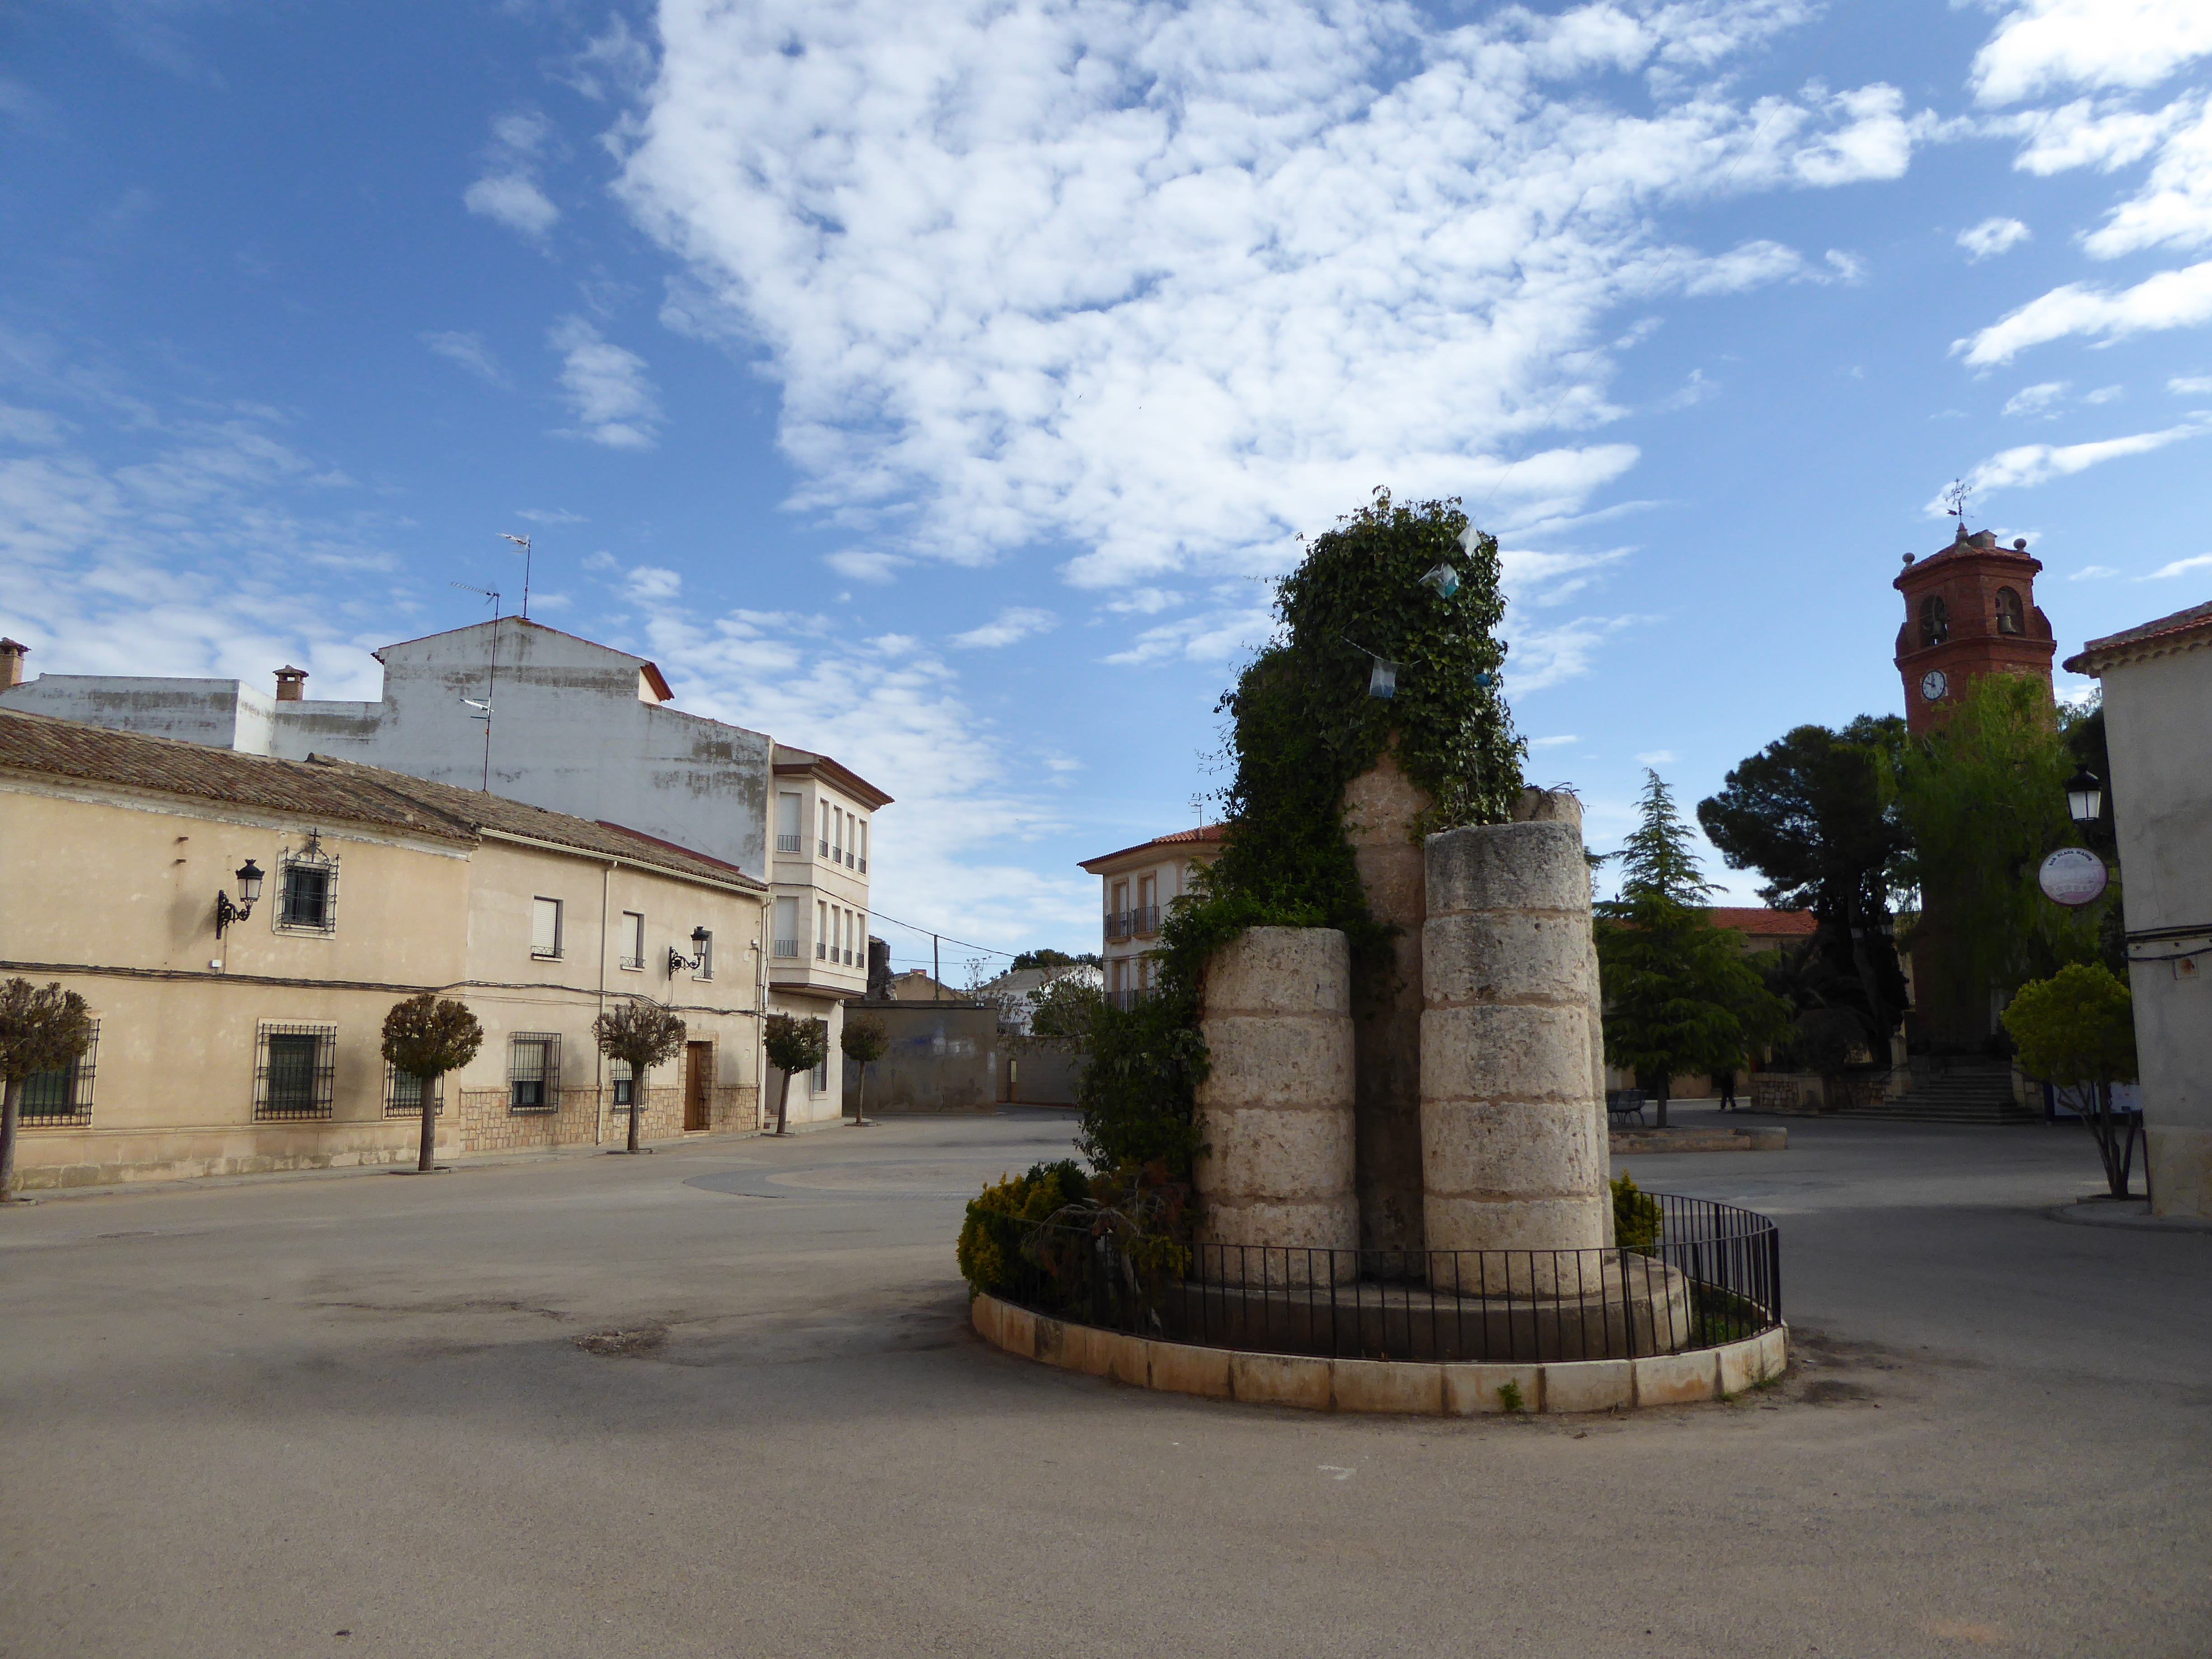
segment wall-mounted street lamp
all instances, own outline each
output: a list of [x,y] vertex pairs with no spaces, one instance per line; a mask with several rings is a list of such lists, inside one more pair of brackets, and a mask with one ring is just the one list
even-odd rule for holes
[[706,950],[712,935],[702,926],[696,926],[690,936],[694,947],[694,955],[688,957],[672,945],[668,954],[668,973],[672,977],[679,972],[688,970],[696,972],[704,965]]
[[2077,824],[2086,828],[2098,822],[2101,815],[2103,793],[2100,780],[2084,768],[2077,771],[2065,784],[2069,815]]
[[218,938],[222,937],[230,924],[247,919],[261,891],[264,874],[250,857],[234,873],[240,901],[234,904],[228,894],[219,890],[216,910],[216,926]]

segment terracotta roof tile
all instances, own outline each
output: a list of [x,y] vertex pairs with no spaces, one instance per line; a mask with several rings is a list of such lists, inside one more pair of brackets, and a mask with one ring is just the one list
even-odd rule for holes
[[2100,671],[2094,660],[2106,653],[2122,647],[2147,644],[2154,641],[2203,630],[2212,632],[2212,602],[2207,602],[2120,632],[2088,641],[2081,652],[2062,665],[2068,672],[2094,674]]

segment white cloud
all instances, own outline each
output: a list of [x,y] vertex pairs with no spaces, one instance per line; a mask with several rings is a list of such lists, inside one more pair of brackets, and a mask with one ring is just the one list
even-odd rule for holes
[[880,584],[895,580],[896,570],[910,562],[907,558],[884,551],[865,549],[845,549],[826,556],[824,561],[834,571],[852,580]]
[[464,203],[470,211],[491,219],[529,238],[541,240],[560,217],[560,211],[544,192],[538,180],[538,161],[551,136],[550,125],[542,116],[530,112],[518,112],[495,119],[483,163],[485,170],[464,192]]
[[2165,112],[2146,112],[2081,99],[2054,108],[2024,112],[1994,122],[1995,130],[2022,136],[2025,142],[2014,163],[2017,169],[2043,177],[2085,166],[2109,172],[2140,159],[2156,147],[2170,122]]
[[2033,237],[2029,228],[2019,219],[2006,217],[1990,217],[1957,234],[1957,244],[1966,251],[1978,262],[2002,253]]
[[565,508],[551,509],[525,508],[517,510],[517,517],[537,525],[560,526],[590,522],[588,517]]
[[480,379],[492,385],[507,386],[507,376],[482,338],[477,333],[450,331],[425,331],[419,337],[433,351],[457,363]]
[[2166,384],[2169,392],[2178,395],[2194,395],[2212,394],[2212,376],[2188,376],[2171,378]]
[[2017,102],[2051,87],[2140,89],[2155,85],[2184,64],[2212,51],[2212,10],[2197,0],[2029,0],[2010,10],[1974,58],[1971,79],[1978,100],[1991,106]]
[[1532,750],[1575,744],[1583,741],[1578,735],[1566,734],[1528,739],[1528,747]]
[[604,339],[594,327],[573,314],[557,322],[549,332],[549,344],[565,356],[561,378],[580,428],[564,435],[581,436],[611,448],[650,449],[656,441],[660,410],[643,358]]
[[1510,649],[1503,676],[1505,690],[1516,697],[1587,674],[1601,643],[1643,619],[1632,615],[1610,617],[1584,617],[1552,629],[1522,628],[1511,635]]
[[581,561],[582,567],[586,569],[603,572],[616,570],[618,567],[618,562],[609,550],[600,550],[590,554]]
[[[2185,424],[2160,431],[2066,446],[2028,445],[2009,448],[1980,463],[1963,479],[1970,492],[1977,495],[2007,488],[2030,488],[2055,477],[2069,476],[2108,460],[2152,452],[2176,441],[2202,434],[2208,428],[2197,424]],[[1929,517],[1943,517],[1948,509],[1945,495],[1940,493],[1925,507]]]
[[2006,416],[2041,416],[2049,417],[2065,397],[2070,383],[2063,381],[2052,381],[2036,384],[2022,389],[2008,400],[2001,412]]
[[1106,610],[1115,614],[1155,615],[1185,603],[1183,594],[1147,586],[1132,590],[1107,604]]
[[0,404],[0,441],[33,447],[47,447],[60,443],[70,425],[49,411]]
[[2081,400],[2086,404],[2095,406],[2119,400],[2124,394],[2124,387],[2117,385],[2098,388],[2084,394]]
[[682,578],[679,573],[663,568],[641,565],[628,572],[627,586],[630,597],[640,603],[674,599],[681,591]]
[[2099,580],[2116,576],[2121,574],[2116,568],[2094,564],[2069,574],[2067,579],[2072,580]]
[[951,643],[960,648],[994,648],[1007,646],[1049,630],[1057,624],[1057,617],[1049,611],[1033,608],[1012,607],[1002,609],[992,622],[954,636]]
[[[1288,0],[1129,0],[1115,7],[875,0],[733,7],[671,0],[659,13],[660,64],[645,108],[621,131],[623,194],[641,224],[688,261],[684,326],[720,329],[763,353],[782,386],[781,440],[802,480],[793,501],[914,553],[973,563],[1039,542],[1074,546],[1066,574],[1083,586],[1157,586],[1166,573],[1262,573],[1280,568],[1284,546],[1385,479],[1403,496],[1457,493],[1503,524],[1570,514],[1636,462],[1636,450],[1583,435],[1620,413],[1605,400],[1618,307],[1856,270],[1848,253],[1820,266],[1771,241],[1712,253],[1669,244],[1661,213],[1723,195],[1897,177],[1931,127],[1886,85],[1740,104],[1726,94],[1722,62],[1802,18],[1800,7],[1741,0],[1635,12],[1592,6],[1553,18],[1516,8],[1445,28],[1410,8],[1325,8]],[[1632,97],[1611,84],[1621,74],[1646,77]]]
[[1627,557],[1630,549],[1620,548],[1597,553],[1546,552],[1519,549],[1500,550],[1501,587],[1512,606],[1538,608],[1559,605],[1592,585],[1601,570]]
[[2155,580],[2182,575],[2198,570],[2212,569],[2212,554],[2204,554],[2171,562],[2142,580]]
[[2105,226],[2082,239],[2083,248],[2094,258],[2109,258],[2161,246],[2191,249],[2212,241],[2212,97],[2197,100],[2195,120],[2167,136],[2140,192],[2112,210]]
[[1635,759],[1640,765],[1653,766],[1674,763],[1677,759],[1676,753],[1669,750],[1661,749],[1636,755]]
[[2134,287],[2115,292],[2081,283],[2065,284],[2018,308],[1972,337],[1954,342],[1951,351],[1975,368],[2002,365],[2029,348],[2072,336],[2100,336],[2115,340],[2140,332],[2197,325],[2212,318],[2212,259],[2179,270],[2160,272]]

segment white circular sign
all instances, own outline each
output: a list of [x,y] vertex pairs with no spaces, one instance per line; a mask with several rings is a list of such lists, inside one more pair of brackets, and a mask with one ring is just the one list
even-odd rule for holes
[[2055,851],[2044,860],[2039,871],[2039,884],[2046,896],[2063,906],[2077,907],[2093,902],[2105,892],[2108,881],[2108,871],[2100,859],[2088,849],[2075,848]]

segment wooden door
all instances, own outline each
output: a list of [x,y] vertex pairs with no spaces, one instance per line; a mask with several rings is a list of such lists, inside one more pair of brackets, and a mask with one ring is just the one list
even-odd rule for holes
[[713,1043],[707,1042],[687,1042],[685,1058],[684,1128],[686,1132],[707,1130],[711,1127],[711,1086],[713,1073]]

